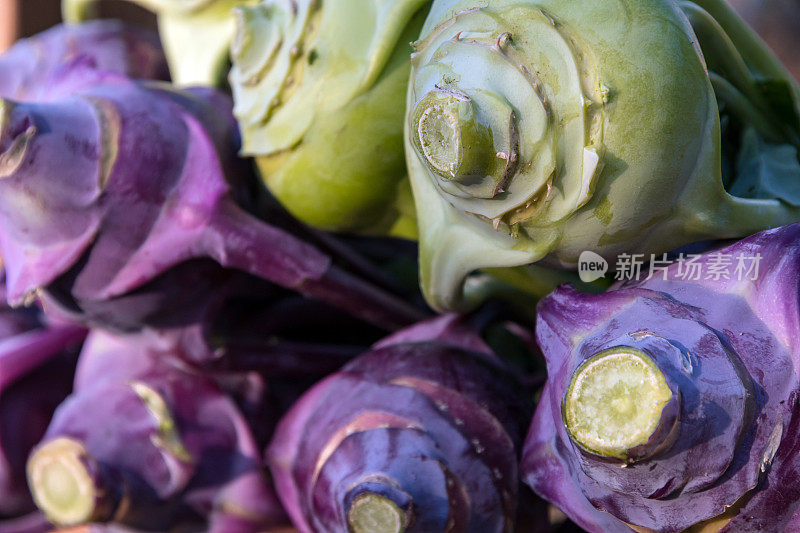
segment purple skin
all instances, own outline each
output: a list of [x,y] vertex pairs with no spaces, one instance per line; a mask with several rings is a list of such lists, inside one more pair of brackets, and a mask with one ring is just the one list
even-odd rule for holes
[[[359,496],[378,495],[393,502],[409,532],[464,531],[487,532],[513,531],[518,498],[517,454],[533,397],[503,368],[474,333],[464,333],[466,326],[453,316],[443,316],[415,326],[392,336],[309,390],[282,419],[267,454],[280,497],[295,526],[303,533],[319,531],[348,532],[350,515]],[[546,526],[547,518],[539,516],[538,526]]]
[[[116,335],[94,329],[86,339],[75,373],[74,390],[80,392],[102,384],[128,380],[151,373],[157,368],[169,373],[175,366],[187,368],[185,358],[178,350],[172,337],[155,337],[149,334]],[[274,397],[263,374],[254,371],[244,370],[204,369],[202,373],[233,399],[250,426],[258,445],[261,450],[273,430],[283,409]]]
[[[85,335],[83,328],[67,325],[44,326],[32,310],[12,310],[0,305],[0,517],[17,516],[34,509],[26,484],[24,466],[28,454],[42,436],[56,407],[70,392],[77,348]],[[1,520],[0,531],[7,527]]]
[[[617,285],[603,295],[587,295],[562,286],[539,303],[537,338],[546,358],[549,377],[526,441],[522,465],[523,479],[541,496],[558,506],[575,522],[590,532],[631,532],[630,524],[663,532],[676,532],[716,517],[719,532],[794,531],[800,526],[800,409],[798,402],[800,358],[800,223],[754,235],[724,249],[702,255],[703,279],[721,255],[732,258],[729,279],[684,280],[677,262],[648,280]],[[643,349],[681,393],[679,432],[674,441],[656,454],[622,469],[619,464],[583,451],[570,439],[562,419],[562,402],[573,373],[582,362],[603,349],[623,345]],[[761,255],[757,280],[733,273],[740,256],[747,266],[757,254]]]
[[[94,332],[86,342],[75,380],[75,393],[58,408],[42,442],[28,460],[28,479],[38,506],[56,522],[65,522],[48,507],[47,473],[41,465],[53,458],[71,460],[70,452],[54,448],[54,444],[68,439],[82,448],[79,459],[94,492],[94,500],[88,513],[68,525],[91,521],[116,523],[133,527],[162,530],[173,524],[202,517],[209,521],[208,532],[257,532],[285,522],[285,516],[265,472],[258,447],[244,417],[235,404],[213,381],[182,366],[175,356],[148,345],[144,337],[119,338],[102,332]],[[158,394],[154,402],[148,391]]]
[[5,520],[0,523],[0,530],[4,533],[51,533],[53,529],[52,524],[48,521],[44,515],[38,512],[33,512],[17,518]]
[[78,25],[59,25],[28,39],[21,40],[0,56],[0,97],[22,100],[44,100],[50,93],[48,80],[72,63],[80,63],[101,70],[118,73],[132,78],[164,80],[169,79],[168,69],[157,35],[150,31],[130,26],[118,20],[97,20]]
[[[74,64],[60,72],[47,87],[61,98],[35,103],[2,102],[0,130],[0,252],[7,266],[9,303],[16,304],[32,299],[37,291],[44,291],[46,300],[105,325],[129,324],[133,317],[147,317],[147,308],[159,309],[158,291],[147,291],[148,283],[160,280],[164,287],[178,287],[183,276],[173,270],[188,262],[202,259],[246,272],[343,309],[368,322],[391,331],[420,319],[422,312],[389,293],[334,266],[330,256],[285,231],[254,218],[238,207],[231,197],[231,184],[225,176],[240,176],[242,161],[237,158],[238,136],[229,98],[210,90],[177,91],[165,85],[134,83],[120,76]],[[184,301],[188,298],[168,291],[162,301]],[[201,286],[185,292],[195,296],[205,292]]]

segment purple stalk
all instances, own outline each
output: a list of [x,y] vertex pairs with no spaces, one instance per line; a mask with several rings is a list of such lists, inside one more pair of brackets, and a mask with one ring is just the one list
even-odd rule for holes
[[86,330],[82,327],[70,325],[59,325],[37,330],[0,340],[0,390],[3,390],[23,376],[44,364],[49,360],[63,353],[67,349],[79,345],[86,335]]
[[9,301],[16,304],[53,285],[61,298],[80,310],[133,292],[186,261],[208,258],[227,268],[241,270],[341,308],[370,323],[391,331],[420,319],[425,314],[398,297],[332,265],[330,257],[309,244],[284,231],[250,216],[233,203],[226,175],[234,175],[241,166],[235,155],[239,145],[228,99],[209,90],[182,93],[162,87],[137,84],[110,74],[76,66],[53,82],[53,90],[68,97],[49,103],[5,103],[0,138],[0,172],[6,176],[0,183],[0,249],[8,269]]

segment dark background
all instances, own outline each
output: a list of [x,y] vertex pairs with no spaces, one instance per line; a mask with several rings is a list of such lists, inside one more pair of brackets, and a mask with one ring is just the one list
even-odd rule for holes
[[[60,0],[0,0],[0,2],[18,2],[18,13],[17,17],[19,26],[18,35],[25,36],[35,34],[61,21]],[[105,17],[113,17],[120,18],[155,28],[155,16],[133,3],[122,0],[104,0],[98,4],[101,14]]]

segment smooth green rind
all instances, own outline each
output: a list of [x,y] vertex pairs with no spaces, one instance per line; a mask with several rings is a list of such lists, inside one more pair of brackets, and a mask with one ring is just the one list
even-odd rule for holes
[[[574,268],[582,251],[596,251],[613,265],[621,253],[657,254],[696,240],[737,237],[799,219],[800,209],[781,200],[786,194],[767,199],[731,197],[722,184],[720,118],[715,93],[694,33],[684,12],[673,3],[662,0],[567,1],[520,2],[500,0],[485,6],[462,0],[436,2],[425,24],[414,55],[407,104],[406,148],[410,175],[419,214],[422,286],[429,303],[437,309],[458,309],[464,277],[477,269],[512,267],[541,260],[547,265]],[[414,109],[436,86],[467,93],[490,92],[512,105],[520,137],[519,170],[510,177],[505,191],[490,198],[461,194],[442,184],[414,143]],[[772,85],[759,78],[754,82],[761,93],[779,96],[744,98],[767,121],[763,130],[777,130],[786,143],[794,141],[784,122],[770,117],[779,99],[796,94],[796,85],[781,77]],[[748,69],[752,57],[770,53],[757,42],[729,29]],[[719,22],[725,29],[737,26],[726,19]],[[773,75],[778,69],[766,66]]]
[[67,526],[90,522],[94,518],[96,497],[94,482],[86,467],[87,450],[77,441],[66,438],[59,438],[44,444],[35,450],[28,462],[27,468],[28,482],[35,503],[51,522],[60,525]]
[[662,422],[662,413],[673,394],[662,372],[647,354],[631,347],[617,347],[596,354],[581,365],[573,375],[563,401],[563,416],[566,429],[573,441],[586,451],[598,456],[628,460],[634,448],[646,446]]
[[352,533],[402,533],[406,530],[405,513],[391,500],[378,494],[366,493],[356,498],[352,503],[348,512],[348,524]]
[[[323,229],[386,233],[399,216],[394,204],[406,173],[403,152],[404,93],[409,75],[409,42],[418,35],[425,13],[426,0],[327,0],[298,2],[296,11],[270,0],[240,10],[238,31],[233,50],[233,67],[230,78],[246,155],[255,155],[263,178],[270,190],[292,214],[307,223]],[[271,34],[281,35],[279,40],[268,39]]]
[[[230,46],[235,30],[235,23],[231,11],[236,6],[252,4],[258,0],[128,0],[155,13],[158,17],[159,32],[169,65],[173,83],[180,86],[191,86],[195,85],[216,86],[224,84],[227,73]],[[62,13],[66,22],[81,22],[95,15],[94,5],[102,0],[62,0]]]

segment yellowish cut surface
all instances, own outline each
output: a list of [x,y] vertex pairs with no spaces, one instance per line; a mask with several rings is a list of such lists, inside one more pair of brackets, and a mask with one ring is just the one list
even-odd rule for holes
[[672,397],[672,393],[661,372],[649,356],[633,348],[622,347],[604,351],[587,360],[575,373],[568,389],[564,404],[564,416],[566,425],[573,439],[588,451],[602,455],[624,458],[626,450],[646,443],[658,426],[662,410]]

